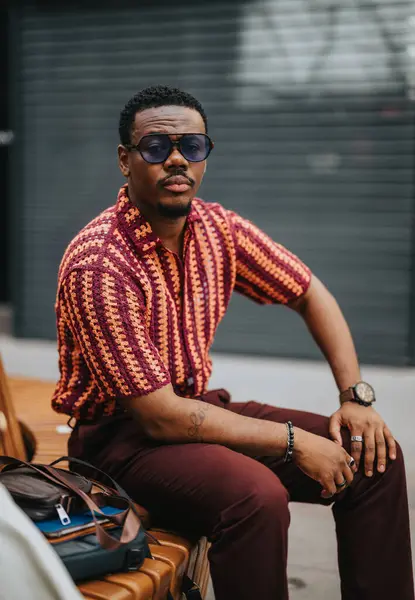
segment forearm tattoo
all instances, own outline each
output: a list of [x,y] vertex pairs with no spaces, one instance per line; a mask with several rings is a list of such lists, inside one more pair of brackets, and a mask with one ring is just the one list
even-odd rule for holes
[[195,411],[190,414],[191,425],[188,430],[188,436],[193,440],[199,442],[203,442],[202,428],[206,418],[206,414],[210,407],[210,405],[204,402],[198,401],[196,407]]

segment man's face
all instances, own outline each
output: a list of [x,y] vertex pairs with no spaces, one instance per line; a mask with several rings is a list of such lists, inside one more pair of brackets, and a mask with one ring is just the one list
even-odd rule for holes
[[[187,215],[190,210],[191,202],[201,183],[205,171],[206,161],[195,163],[187,161],[177,147],[173,148],[171,154],[162,164],[150,164],[146,162],[138,151],[127,151],[123,146],[119,146],[118,151],[120,168],[124,176],[128,177],[130,199],[137,204],[157,210],[160,215],[173,219]],[[160,133],[169,134],[171,141],[180,140],[180,134],[191,133],[205,133],[205,125],[202,117],[197,110],[179,106],[164,106],[156,108],[150,108],[136,113],[131,135],[131,144],[136,146],[144,136],[154,133]]]

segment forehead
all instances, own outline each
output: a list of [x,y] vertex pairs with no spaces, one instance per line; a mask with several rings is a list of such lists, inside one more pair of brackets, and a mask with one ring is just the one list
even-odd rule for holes
[[199,112],[191,108],[179,106],[164,106],[146,109],[136,113],[133,125],[132,132],[133,137],[137,140],[150,133],[166,133],[170,134],[183,133],[205,133],[205,127],[203,119]]

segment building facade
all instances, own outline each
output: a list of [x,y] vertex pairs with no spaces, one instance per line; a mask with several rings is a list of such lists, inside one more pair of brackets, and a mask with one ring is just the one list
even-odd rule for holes
[[[139,88],[158,83],[178,86],[194,94],[205,106],[215,147],[200,194],[205,200],[219,202],[251,219],[273,237],[299,255],[330,288],[340,303],[351,326],[361,360],[368,363],[415,364],[415,234],[414,163],[415,34],[415,2],[411,0],[317,0],[311,3],[306,0],[218,0],[130,2],[119,1],[110,7],[64,2],[22,2],[10,12],[10,103],[14,141],[11,152],[10,191],[12,246],[10,256],[15,334],[26,337],[55,338],[54,300],[58,265],[67,242],[91,218],[114,201],[121,181],[116,159],[118,114],[125,103]],[[236,295],[216,337],[215,350],[294,357],[319,358],[319,353],[299,317],[281,307],[260,307]]]

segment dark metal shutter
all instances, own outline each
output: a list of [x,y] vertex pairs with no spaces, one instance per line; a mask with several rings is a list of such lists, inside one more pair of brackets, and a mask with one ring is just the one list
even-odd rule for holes
[[0,7],[0,209],[2,216],[0,223],[0,270],[1,274],[0,279],[0,304],[9,302],[9,275],[8,271],[10,266],[7,260],[9,244],[8,193],[8,148],[10,141],[10,137],[8,113],[7,76],[7,66],[8,62],[7,43],[8,39],[7,32],[7,28],[8,18],[7,11]]
[[[18,17],[14,43],[20,52],[16,98],[17,145],[14,150],[14,173],[20,175],[14,199],[19,258],[15,295],[17,334],[29,337],[55,337],[53,306],[57,268],[67,242],[88,220],[113,201],[121,180],[116,167],[117,123],[119,111],[132,94],[148,84],[167,83],[184,88],[203,101],[210,120],[210,132],[216,143],[200,195],[207,200],[218,201],[253,220],[273,237],[301,256],[336,295],[351,325],[362,361],[406,364],[409,359],[409,327],[413,201],[413,107],[408,95],[408,79],[403,58],[407,48],[397,43],[412,1],[374,2],[375,12],[365,11],[371,3],[318,1],[308,18],[301,0],[281,0],[273,2],[181,2],[177,7],[161,0],[139,6],[119,3],[117,9],[70,8],[59,2],[59,9],[25,6]],[[215,341],[215,350],[309,357],[319,354],[299,318],[283,307],[260,307],[236,295]],[[348,47],[344,42],[346,32],[352,36]]]

